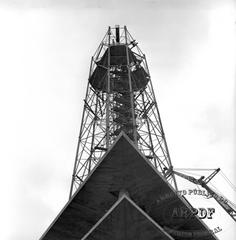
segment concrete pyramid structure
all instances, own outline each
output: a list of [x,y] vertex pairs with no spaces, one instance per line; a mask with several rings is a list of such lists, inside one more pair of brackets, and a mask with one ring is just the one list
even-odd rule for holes
[[[185,199],[177,195],[172,187],[160,174],[137,148],[129,138],[122,132],[117,138],[115,142],[102,158],[71,199],[62,210],[48,229],[41,238],[41,240],[73,240],[86,239],[93,240],[102,239],[127,240],[136,239],[140,240],[189,239],[197,239],[210,240],[217,239],[209,230],[203,222],[195,216],[188,218],[172,218],[173,209],[180,208],[184,208],[191,212],[191,206]],[[206,234],[193,234],[197,232]]]
[[165,240],[173,240],[173,238],[167,233],[140,208],[126,195],[124,194],[94,226],[81,240],[91,240],[110,239],[117,240],[124,239],[128,240],[139,239],[148,239],[152,240],[156,239]]

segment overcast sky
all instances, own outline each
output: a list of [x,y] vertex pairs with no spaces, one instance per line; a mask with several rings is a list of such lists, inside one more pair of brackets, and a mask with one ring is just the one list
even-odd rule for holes
[[[138,42],[139,46],[146,55],[173,164],[177,168],[187,167],[220,168],[236,186],[235,169],[235,42],[235,3],[230,0],[140,0],[132,1],[122,0],[118,1],[98,0],[89,1],[63,0],[0,0],[0,107],[1,111],[0,138],[1,148],[0,152],[1,166],[0,182],[1,190],[1,224],[0,239],[9,240],[30,240],[39,238],[66,202],[68,198],[72,171],[82,112],[82,106],[88,75],[90,60],[109,26],[117,24],[126,25],[131,34]],[[218,211],[218,218],[214,224],[219,224],[223,231],[217,235],[221,239],[233,240],[233,221],[224,212],[220,215]],[[228,189],[219,174],[215,180],[217,188],[236,202],[235,193]]]

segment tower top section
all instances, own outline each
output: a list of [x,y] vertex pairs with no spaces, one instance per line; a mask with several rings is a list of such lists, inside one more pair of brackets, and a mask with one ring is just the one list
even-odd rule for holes
[[[112,91],[115,92],[122,92],[125,88],[124,84],[126,83],[128,89],[128,78],[129,72],[127,67],[131,67],[130,68],[132,91],[137,91],[144,88],[147,84],[149,80],[149,76],[145,67],[142,63],[144,58],[143,54],[137,45],[138,43],[132,37],[127,30],[125,26],[121,28],[117,24],[115,28],[109,27],[107,32],[101,44],[97,50],[94,56],[94,60],[96,64],[93,68],[90,76],[89,81],[95,90],[100,90],[106,92]],[[123,84],[121,84],[121,79],[123,76]],[[109,69],[110,74],[106,74]],[[127,73],[126,80],[124,74]],[[108,76],[110,78],[108,81]]]
[[[120,25],[115,25],[115,27],[108,27],[108,30],[103,40],[108,41],[108,43],[110,39],[110,44],[113,45],[120,45],[129,44],[133,42],[134,45],[136,41],[134,40],[128,31],[126,26],[121,27]],[[106,38],[107,36],[107,40]]]
[[153,89],[145,55],[140,49],[137,42],[128,31],[125,25],[123,28],[117,25],[113,28],[109,27],[103,39],[99,45],[91,61],[86,95],[79,139],[72,181],[71,196],[74,191],[87,176],[104,154],[109,149],[116,139],[122,132],[126,134],[153,165],[169,180],[175,183],[174,177],[170,174],[172,166],[158,108]]

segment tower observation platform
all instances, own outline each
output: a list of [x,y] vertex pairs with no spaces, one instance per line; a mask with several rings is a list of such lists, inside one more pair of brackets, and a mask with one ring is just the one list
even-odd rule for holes
[[[172,165],[168,148],[157,104],[154,93],[145,55],[141,51],[136,40],[131,36],[126,27],[115,26],[114,28],[109,27],[107,32],[91,60],[88,82],[78,143],[72,177],[69,200],[61,211],[40,239],[41,240],[134,240],[172,240],[193,239],[212,240],[217,238],[197,216],[192,214],[193,208],[185,198],[177,194],[177,186],[174,175],[171,173]],[[173,210],[179,208],[184,210],[189,217],[185,218],[173,218]]]

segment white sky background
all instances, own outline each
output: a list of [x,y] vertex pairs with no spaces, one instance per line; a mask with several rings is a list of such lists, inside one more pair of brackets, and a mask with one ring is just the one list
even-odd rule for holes
[[[220,167],[236,186],[235,169],[235,64],[235,2],[228,0],[170,0],[108,1],[104,0],[94,1],[57,0],[53,1],[27,0],[16,1],[10,0],[0,0],[0,107],[1,111],[0,136],[0,156],[1,166],[0,171],[1,196],[0,239],[9,240],[25,240],[38,239],[61,209],[68,199],[71,178],[82,111],[82,107],[88,75],[90,59],[98,46],[108,27],[117,24],[126,25],[132,36],[139,42],[139,46],[146,55],[162,119],[173,164],[176,167],[215,168]],[[217,235],[220,239],[233,240],[233,222],[223,211],[218,221],[223,231]],[[227,189],[219,177],[216,187],[236,202],[235,193]]]

